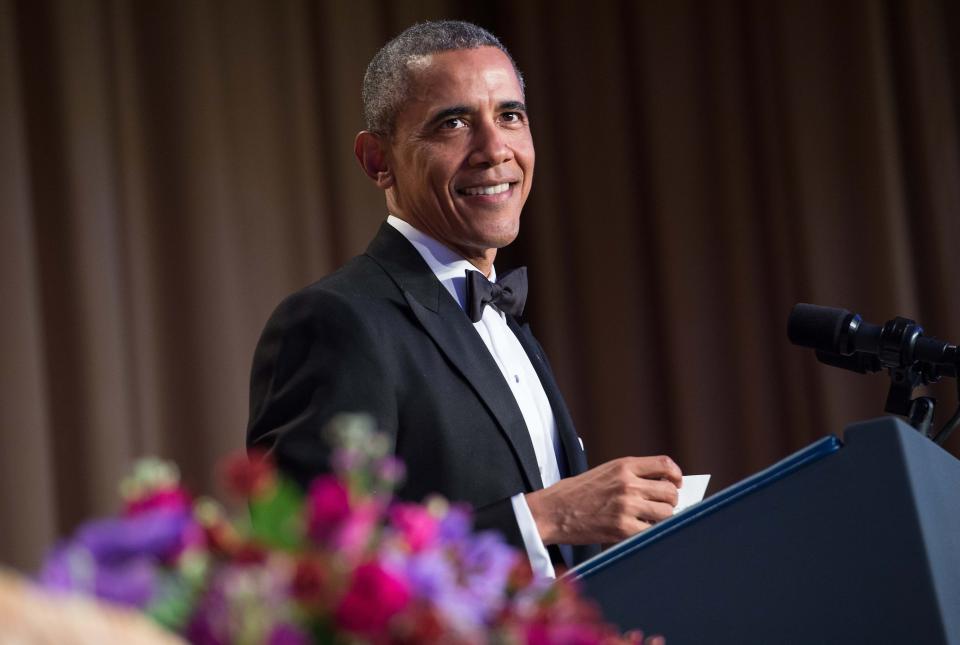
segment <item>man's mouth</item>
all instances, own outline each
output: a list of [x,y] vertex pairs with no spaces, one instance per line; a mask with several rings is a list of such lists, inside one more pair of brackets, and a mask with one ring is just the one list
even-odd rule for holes
[[457,192],[465,196],[495,195],[506,192],[511,188],[512,184],[511,182],[505,182],[499,184],[487,186],[472,186],[458,189]]

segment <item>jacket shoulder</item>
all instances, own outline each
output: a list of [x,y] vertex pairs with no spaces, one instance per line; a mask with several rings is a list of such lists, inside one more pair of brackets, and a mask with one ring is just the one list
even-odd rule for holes
[[300,313],[321,311],[328,308],[337,309],[343,308],[363,310],[385,302],[402,300],[402,294],[388,275],[377,263],[364,256],[357,256],[333,273],[286,296],[276,307],[273,316],[282,315],[294,315]]

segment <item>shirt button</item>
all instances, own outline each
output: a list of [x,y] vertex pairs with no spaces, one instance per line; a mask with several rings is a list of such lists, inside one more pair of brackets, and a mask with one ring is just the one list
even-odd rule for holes
[[515,374],[514,376],[515,382],[519,383],[520,382],[520,378],[519,375]]

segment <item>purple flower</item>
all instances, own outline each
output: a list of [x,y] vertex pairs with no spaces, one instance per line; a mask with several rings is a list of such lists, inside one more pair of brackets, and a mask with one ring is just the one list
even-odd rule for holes
[[343,449],[337,449],[331,456],[331,467],[333,472],[346,475],[355,470],[362,467],[364,462],[364,457],[360,452]]
[[97,563],[88,548],[73,544],[62,544],[55,549],[47,559],[39,576],[40,584],[49,589],[59,591],[74,591],[86,593],[117,603],[142,608],[146,606],[153,597],[158,581],[157,564],[151,557],[136,557],[107,564]]
[[40,583],[50,589],[80,591],[118,603],[143,608],[151,601],[157,589],[160,563],[178,554],[194,522],[186,509],[173,510],[162,508],[127,517],[93,521],[82,526],[72,541],[60,544],[48,557],[40,574]]
[[378,478],[390,485],[394,485],[404,478],[405,474],[405,467],[402,461],[393,455],[388,455],[381,460],[376,466],[377,474]]
[[303,641],[293,640],[296,630],[291,621],[291,609],[289,592],[294,566],[286,557],[276,557],[255,565],[239,564],[226,564],[215,572],[203,594],[185,631],[186,639],[197,645],[225,645],[236,642],[253,642],[280,645],[298,645]]
[[161,559],[167,559],[177,554],[183,545],[184,537],[193,520],[188,511],[184,509],[172,510],[163,508],[123,518],[113,518],[94,521],[86,524],[80,528],[74,539],[74,545],[88,549],[98,564],[107,564],[124,560],[134,557],[151,555]]
[[457,575],[451,560],[445,552],[437,549],[432,549],[411,556],[406,560],[405,575],[410,585],[414,597],[435,602],[439,602],[451,592],[457,584]]
[[512,547],[505,543],[500,535],[490,531],[477,534],[473,538],[460,542],[458,549],[464,571],[465,585],[476,602],[491,609],[499,609],[512,570],[517,563],[518,555]]
[[97,570],[94,589],[96,596],[110,601],[142,608],[147,606],[157,589],[159,578],[156,562],[149,557],[138,557],[107,567],[102,567]]
[[451,626],[462,635],[478,632],[486,625],[493,623],[504,602],[504,593],[512,570],[517,560],[517,554],[496,534],[488,532],[471,537],[465,528],[469,526],[469,519],[463,512],[449,513],[441,523],[447,522],[448,536],[457,536],[456,540],[411,554],[406,561],[404,569],[413,597],[431,603]]
[[449,553],[441,550],[431,549],[413,555],[407,560],[405,574],[411,588],[413,597],[427,601],[432,604],[450,625],[457,631],[463,633],[479,629],[485,622],[488,608],[476,603],[471,593],[459,583],[457,570]]
[[292,624],[286,623],[281,623],[274,626],[267,639],[267,645],[311,645],[311,638],[304,630]]
[[472,522],[470,510],[468,506],[460,504],[451,505],[440,521],[438,529],[438,540],[444,543],[452,543],[465,539],[471,534]]

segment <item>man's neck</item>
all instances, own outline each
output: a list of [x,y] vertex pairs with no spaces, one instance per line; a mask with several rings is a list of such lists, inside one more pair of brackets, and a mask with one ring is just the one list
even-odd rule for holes
[[441,245],[450,250],[450,251],[471,264],[486,277],[490,279],[495,258],[497,252],[496,248],[472,250],[457,247],[440,240],[430,232],[416,222],[390,212],[390,216],[402,221],[415,229],[421,234],[429,238],[436,243]]

